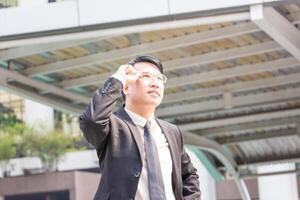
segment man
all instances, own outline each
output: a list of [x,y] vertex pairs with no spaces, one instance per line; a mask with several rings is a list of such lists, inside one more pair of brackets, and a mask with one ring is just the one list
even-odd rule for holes
[[[127,65],[122,65],[114,75],[105,82],[103,88],[98,90],[92,98],[90,104],[80,117],[80,127],[88,141],[96,148],[102,174],[99,186],[94,199],[97,200],[123,200],[127,199],[144,200],[200,200],[199,182],[197,173],[184,149],[181,131],[176,126],[155,117],[155,110],[162,100],[166,78],[163,74],[163,68],[160,60],[152,56],[139,56],[133,60]],[[117,112],[113,113],[117,99],[119,98],[122,93],[125,101],[125,106],[120,108]]]

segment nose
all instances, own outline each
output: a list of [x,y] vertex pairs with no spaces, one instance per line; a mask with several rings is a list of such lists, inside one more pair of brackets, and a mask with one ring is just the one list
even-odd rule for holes
[[150,87],[153,88],[158,88],[159,87],[158,82],[154,79],[156,78],[152,78],[151,82],[150,83]]

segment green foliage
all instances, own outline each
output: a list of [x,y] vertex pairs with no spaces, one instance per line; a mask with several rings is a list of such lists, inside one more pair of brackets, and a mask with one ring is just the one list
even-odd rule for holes
[[7,166],[10,158],[11,159],[16,153],[16,148],[14,144],[14,138],[12,137],[8,134],[1,134],[0,137],[0,165],[6,175],[7,170]]
[[14,138],[7,134],[1,134],[0,137],[0,160],[7,160],[11,158],[11,157],[15,155],[16,151],[16,147],[14,145]]
[[22,137],[27,134],[33,132],[33,130],[28,128],[24,123],[18,122],[17,123],[4,126],[0,127],[0,136],[2,135],[6,135],[6,137],[10,137],[13,141],[13,143],[16,149],[16,153],[11,157],[20,157],[24,156],[24,152],[22,142],[23,141]]
[[82,143],[82,137],[76,136],[75,137],[69,134],[65,134],[60,131],[56,131],[49,133],[40,133],[36,130],[28,127],[14,116],[12,111],[8,110],[6,111],[0,112],[0,166],[6,175],[7,171],[8,161],[12,158],[16,157],[33,156],[39,157],[41,160],[45,171],[52,171],[56,170],[59,162],[63,159],[66,152],[77,150],[82,150],[86,148]]
[[12,135],[23,135],[25,132],[34,131],[30,129],[23,123],[17,122],[19,123],[16,123],[12,125],[3,127],[3,132],[6,132]]
[[1,113],[0,116],[0,134],[2,133],[6,133],[12,135],[22,135],[24,132],[29,131],[29,128],[21,121],[17,119],[15,115],[12,114],[14,113],[9,112],[7,113]]
[[43,164],[45,171],[55,171],[57,168],[58,163],[63,159],[63,155],[67,152],[69,148],[71,148],[74,142],[74,138],[70,135],[65,134],[60,132],[51,132],[53,133],[45,134],[30,134],[24,135],[23,139],[24,151],[26,156],[36,156],[40,158]]
[[15,115],[13,113],[9,112],[5,113],[1,113],[0,116],[0,127],[3,128],[13,126],[17,123],[21,123],[21,121],[17,119]]

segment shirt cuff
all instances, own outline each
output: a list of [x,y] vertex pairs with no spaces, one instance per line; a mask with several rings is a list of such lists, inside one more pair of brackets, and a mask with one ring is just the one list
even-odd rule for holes
[[124,76],[120,74],[115,73],[115,75],[114,73],[111,77],[115,78],[122,82],[123,86],[126,84],[126,80]]

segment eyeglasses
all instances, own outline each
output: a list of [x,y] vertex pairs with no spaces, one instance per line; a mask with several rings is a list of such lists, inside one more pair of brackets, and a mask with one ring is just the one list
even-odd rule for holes
[[145,80],[149,80],[154,78],[160,82],[165,83],[166,83],[167,79],[167,77],[165,75],[158,73],[142,72],[139,77],[140,78]]

